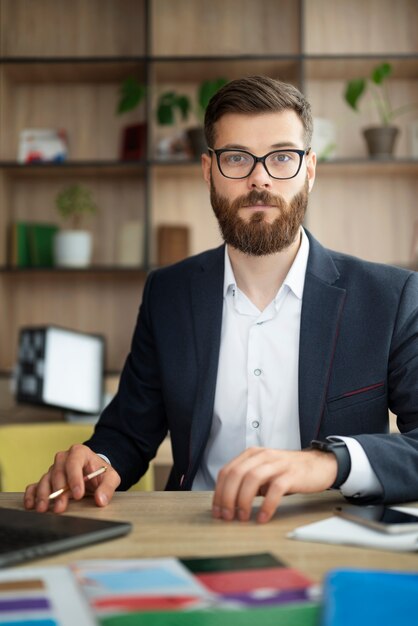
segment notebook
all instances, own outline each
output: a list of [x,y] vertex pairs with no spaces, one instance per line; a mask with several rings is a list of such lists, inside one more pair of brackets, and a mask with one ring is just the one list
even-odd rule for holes
[[124,535],[131,531],[132,525],[128,522],[101,520],[57,514],[4,508],[0,508],[0,568],[22,562],[70,550]]

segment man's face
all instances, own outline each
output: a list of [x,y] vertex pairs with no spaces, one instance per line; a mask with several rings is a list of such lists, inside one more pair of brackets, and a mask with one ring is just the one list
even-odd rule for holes
[[[270,177],[262,163],[258,163],[249,177],[242,179],[227,179],[220,173],[215,156],[202,155],[202,163],[204,177],[210,189],[212,206],[218,221],[225,242],[244,253],[257,256],[272,254],[285,249],[295,240],[306,211],[308,195],[314,183],[316,158],[314,154],[304,157],[301,168],[296,177],[286,180],[278,180]],[[294,111],[289,110],[278,113],[246,114],[226,114],[216,123],[216,136],[214,149],[223,148],[247,150],[258,157],[274,150],[292,148],[305,150],[303,124]]]

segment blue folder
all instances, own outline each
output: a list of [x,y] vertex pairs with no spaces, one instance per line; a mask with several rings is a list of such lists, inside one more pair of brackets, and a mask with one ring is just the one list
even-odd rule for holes
[[380,571],[352,569],[331,570],[324,581],[324,604],[322,618],[322,626],[370,626],[374,625],[383,626],[410,626],[418,623],[418,573],[406,573],[391,571]]

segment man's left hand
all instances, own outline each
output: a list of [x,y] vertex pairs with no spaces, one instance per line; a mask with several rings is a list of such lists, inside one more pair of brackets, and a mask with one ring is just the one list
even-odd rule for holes
[[334,454],[317,450],[289,451],[253,447],[246,450],[222,468],[218,475],[213,501],[212,513],[214,517],[229,520],[238,519],[246,522],[250,517],[254,498],[258,495],[263,495],[264,499],[256,520],[261,523],[268,522],[274,514],[283,496],[287,494],[321,492],[329,488],[335,482],[338,467],[336,458]]

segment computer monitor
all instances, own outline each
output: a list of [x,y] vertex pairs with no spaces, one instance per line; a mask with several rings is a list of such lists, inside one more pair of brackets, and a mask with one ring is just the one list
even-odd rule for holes
[[101,412],[103,401],[103,378],[105,347],[105,338],[99,335],[84,333],[54,326],[24,328],[20,329],[16,378],[16,398],[18,402],[49,406],[79,413],[94,414]]

